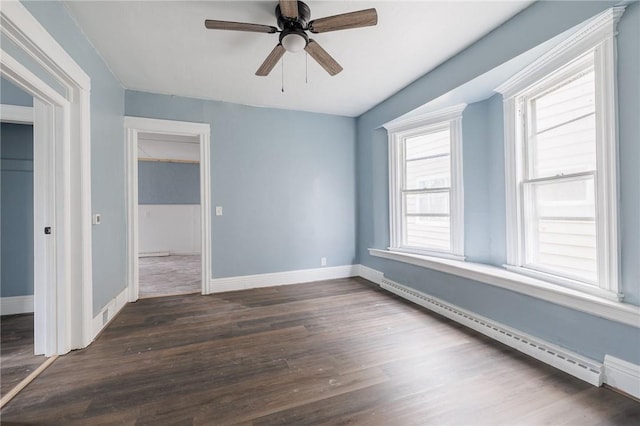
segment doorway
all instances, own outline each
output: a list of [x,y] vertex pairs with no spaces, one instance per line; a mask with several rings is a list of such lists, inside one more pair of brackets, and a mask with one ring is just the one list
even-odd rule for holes
[[34,338],[34,191],[33,174],[34,170],[33,105],[33,97],[16,87],[3,78],[0,83],[0,156],[1,160],[0,197],[0,234],[1,238],[0,249],[0,300],[1,304],[0,329],[0,397],[4,398],[8,394],[46,360],[42,352],[36,353]]
[[[9,43],[3,43],[0,59],[0,76],[33,97],[34,146],[33,161],[34,215],[33,219],[34,255],[33,283],[34,339],[35,352],[49,357],[87,346],[93,339],[91,221],[90,108],[89,95],[91,84],[89,77],[26,9],[20,2],[5,2],[0,10],[0,36]],[[24,63],[16,58],[29,58]]]
[[138,136],[138,185],[139,297],[144,298],[197,293],[201,291],[201,264],[200,171],[200,150],[198,137],[172,134],[157,134],[141,132]]
[[[125,117],[127,172],[127,262],[129,301],[134,302],[139,298],[163,295],[191,293],[196,290],[204,294],[211,293],[211,234],[210,128],[209,124],[133,117]],[[154,179],[167,181],[162,189],[151,183]],[[194,195],[194,178],[200,186]],[[177,265],[181,272],[171,271]],[[177,185],[177,180],[183,180],[183,185]],[[180,220],[180,226],[175,225],[175,219]],[[176,191],[189,192],[177,195]]]

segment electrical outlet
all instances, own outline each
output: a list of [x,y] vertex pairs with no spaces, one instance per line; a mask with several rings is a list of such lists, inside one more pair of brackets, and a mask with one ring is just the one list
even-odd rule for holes
[[322,257],[321,260],[321,266],[326,266],[327,264],[327,259],[326,257]]

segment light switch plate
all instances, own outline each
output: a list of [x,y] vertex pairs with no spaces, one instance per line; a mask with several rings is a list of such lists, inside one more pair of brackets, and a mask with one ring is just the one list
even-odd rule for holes
[[215,215],[218,216],[222,216],[223,214],[223,210],[222,206],[216,206],[215,211]]
[[101,214],[97,213],[94,213],[92,217],[92,224],[95,225],[99,225],[101,222]]

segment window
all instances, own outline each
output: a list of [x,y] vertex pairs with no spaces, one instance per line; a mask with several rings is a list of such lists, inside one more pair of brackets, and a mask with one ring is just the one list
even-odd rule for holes
[[463,243],[461,145],[461,113],[466,105],[461,105],[452,108],[398,123],[385,126],[389,132],[390,150],[390,171],[391,249],[420,254],[459,258],[463,255]]
[[507,186],[507,268],[555,283],[604,297],[621,300],[622,295],[618,293],[616,186],[616,126],[614,42],[615,8],[595,18],[581,31],[498,89],[504,97]]

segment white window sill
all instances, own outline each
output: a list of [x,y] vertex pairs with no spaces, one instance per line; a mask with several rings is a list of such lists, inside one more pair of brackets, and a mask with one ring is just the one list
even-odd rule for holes
[[635,327],[640,329],[640,307],[599,297],[537,279],[529,277],[494,266],[477,263],[404,253],[395,251],[375,249],[369,249],[369,255],[410,264],[450,274],[496,286],[574,309],[607,319]]

